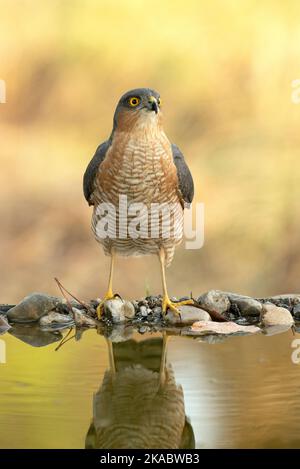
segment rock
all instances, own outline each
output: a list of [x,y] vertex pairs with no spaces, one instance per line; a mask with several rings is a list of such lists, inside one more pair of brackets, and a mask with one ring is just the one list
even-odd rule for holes
[[179,300],[180,302],[189,300],[192,298],[189,296],[183,296],[185,297],[181,297]]
[[281,307],[276,306],[272,304],[266,304],[263,306],[263,310],[261,318],[263,324],[265,327],[279,325],[290,326],[294,325],[294,320],[291,314],[288,309]]
[[141,315],[144,317],[147,317],[148,315],[148,308],[146,306],[142,305],[139,310]]
[[204,334],[210,333],[221,334],[237,334],[235,333],[251,334],[260,332],[259,328],[255,326],[247,326],[239,325],[233,322],[225,322],[201,321],[199,322],[195,322],[191,327],[191,331],[195,333]]
[[294,306],[299,304],[300,302],[300,295],[298,294],[280,294],[282,295],[277,295],[272,297],[266,298],[261,298],[258,300],[264,304],[269,303],[270,303],[280,307],[288,308],[290,312],[292,312]]
[[78,310],[82,310],[85,311],[88,307],[90,305],[86,304],[86,305],[83,303],[79,303],[79,302],[75,300],[71,300],[70,302],[71,306],[78,309]]
[[294,316],[296,320],[300,320],[300,304],[298,303],[295,307],[294,305],[293,312]]
[[[208,335],[203,335],[196,338],[197,342],[201,342],[211,344],[222,343],[226,341],[230,336],[231,335],[211,334],[206,334]],[[193,337],[195,334],[196,333],[192,333]]]
[[148,306],[148,301],[145,299],[140,299],[138,303],[139,307],[143,305]]
[[250,297],[231,293],[227,293],[230,300],[231,305],[236,305],[238,308],[242,316],[258,316],[261,314],[262,310],[262,304],[258,301]]
[[160,316],[162,313],[162,307],[160,306],[156,306],[153,310],[154,315],[156,316]]
[[43,316],[55,308],[60,301],[58,298],[44,294],[40,293],[32,293],[26,297],[18,304],[12,308],[8,311],[7,316],[8,320],[12,322],[19,323],[34,322],[39,320]]
[[187,325],[193,324],[197,321],[210,321],[211,319],[209,313],[199,308],[189,305],[184,305],[177,308],[180,312],[181,318],[170,310],[169,310],[165,317],[168,322],[172,324]]
[[298,303],[294,306],[293,311],[294,309],[294,313],[300,313],[300,303]]
[[61,340],[63,337],[60,332],[50,332],[44,331],[40,329],[39,325],[34,324],[34,325],[16,324],[7,332],[23,342],[35,347],[42,347]]
[[227,311],[230,307],[230,301],[226,293],[218,290],[210,290],[200,296],[197,300],[200,306],[202,306],[209,311],[214,312],[221,314]]
[[280,325],[275,325],[266,327],[263,331],[264,334],[270,336],[271,336],[283,333],[289,330],[290,330],[291,326],[289,325],[284,325],[278,324]]
[[123,300],[119,298],[113,298],[115,299],[107,300],[104,304],[104,316],[109,319],[114,323],[120,323],[124,322],[129,319],[132,319],[135,315],[135,310],[133,305],[131,302]]
[[74,332],[75,334],[75,340],[76,342],[80,340],[81,340],[81,339],[85,332],[86,332],[90,329],[86,327],[76,327]]
[[300,294],[282,294],[280,295],[276,295],[268,299],[270,302],[273,298],[275,300],[292,301],[294,305],[295,304],[300,303]]
[[1,335],[7,332],[11,327],[4,316],[2,315],[0,315],[0,335]]
[[121,342],[125,342],[130,339],[134,332],[134,328],[132,326],[128,326],[123,324],[118,324],[113,327],[110,331],[107,337],[111,340],[111,342],[117,343]]
[[40,319],[39,323],[41,327],[47,326],[51,326],[56,324],[63,325],[69,325],[67,326],[74,324],[74,320],[72,316],[55,312],[50,312],[48,315],[44,316]]
[[147,302],[150,309],[152,309],[156,306],[158,306],[161,302],[161,298],[156,296],[148,296],[145,298]]
[[76,326],[81,327],[96,327],[96,323],[94,319],[91,318],[85,314],[82,313],[82,311],[74,307],[72,309]]
[[6,314],[9,310],[15,306],[16,305],[2,304],[0,306],[0,314]]

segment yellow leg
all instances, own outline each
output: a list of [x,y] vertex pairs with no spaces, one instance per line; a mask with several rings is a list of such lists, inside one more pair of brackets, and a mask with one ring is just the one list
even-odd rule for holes
[[161,359],[159,377],[159,390],[165,384],[166,378],[166,361],[167,347],[167,343],[169,338],[167,335],[166,331],[164,331],[162,332],[163,338],[163,342]]
[[114,296],[114,295],[112,287],[114,264],[115,254],[113,249],[112,248],[111,255],[110,272],[109,277],[108,288],[106,293],[103,299],[100,303],[97,308],[97,314],[99,320],[102,317],[104,302],[115,297]]
[[168,309],[172,310],[174,313],[180,315],[180,311],[177,309],[179,306],[186,305],[194,304],[194,301],[192,299],[179,302],[172,302],[169,297],[168,295],[166,283],[165,268],[165,253],[163,248],[160,248],[159,255],[160,262],[161,268],[162,284],[163,290],[162,311],[163,315],[165,315],[166,314]]

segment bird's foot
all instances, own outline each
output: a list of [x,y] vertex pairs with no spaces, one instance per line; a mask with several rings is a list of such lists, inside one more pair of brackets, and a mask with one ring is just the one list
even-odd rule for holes
[[119,294],[115,294],[111,291],[113,290],[108,290],[103,299],[99,304],[96,309],[98,319],[99,321],[102,317],[104,310],[104,305],[106,301],[113,299],[117,297],[121,298]]
[[181,317],[181,315],[179,309],[178,311],[178,307],[185,305],[191,305],[195,304],[194,300],[192,299],[177,302],[173,302],[168,298],[170,297],[164,297],[162,303],[162,312],[164,316],[167,314],[167,310],[170,309],[175,315],[179,315],[180,319]]

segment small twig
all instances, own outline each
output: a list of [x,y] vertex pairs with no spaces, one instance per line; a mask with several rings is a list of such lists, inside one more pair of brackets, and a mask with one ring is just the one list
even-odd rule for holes
[[57,278],[54,278],[55,282],[57,283],[58,287],[60,290],[63,296],[66,301],[69,308],[70,312],[72,312],[72,306],[67,296],[65,295],[64,290],[66,291],[65,289]]
[[194,303],[192,306],[197,307],[195,308],[201,309],[209,313],[213,320],[217,320],[219,322],[228,322],[228,320],[219,313],[216,311],[210,309],[203,305],[201,305],[193,298],[191,296],[191,299],[193,299]]

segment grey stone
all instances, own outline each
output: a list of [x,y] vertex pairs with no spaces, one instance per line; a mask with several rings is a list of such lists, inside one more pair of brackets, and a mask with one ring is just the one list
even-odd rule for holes
[[236,324],[243,325],[249,325],[248,322],[247,318],[245,317],[240,317],[233,322],[236,322]]
[[65,314],[69,314],[70,312],[70,306],[64,301],[63,301],[56,305],[55,309],[58,313]]
[[157,306],[153,309],[153,313],[156,315],[160,315],[162,312],[162,308],[161,306]]
[[85,314],[80,310],[74,307],[72,309],[76,326],[81,327],[96,327],[96,323],[94,319],[91,318]]
[[210,290],[200,296],[197,300],[199,304],[209,311],[214,312],[221,314],[227,311],[230,307],[230,301],[226,293],[218,290]]
[[85,332],[89,330],[89,328],[83,327],[76,327],[74,333],[75,331],[75,340],[76,342],[80,340],[81,340],[81,339]]
[[0,315],[0,335],[1,335],[7,332],[11,327],[4,316],[2,315]]
[[47,315],[42,317],[39,322],[40,326],[49,326],[53,324],[65,324],[70,325],[74,323],[74,318],[73,320],[72,316],[55,312],[51,312]]
[[148,306],[148,301],[145,299],[141,299],[138,303],[139,306],[143,305]]
[[122,324],[118,324],[113,327],[108,336],[108,337],[113,343],[125,342],[130,339],[134,332],[134,328],[133,327]]
[[298,303],[298,305],[297,303],[295,307],[294,305],[293,312],[293,313],[297,321],[298,320],[299,322],[300,318],[300,303]]
[[148,308],[146,306],[142,305],[141,307],[140,305],[140,312],[143,317],[147,317],[148,315]]
[[280,324],[278,325],[274,325],[266,327],[265,328],[262,332],[266,335],[271,336],[283,333],[291,329],[291,325],[284,325]]
[[52,332],[44,331],[40,329],[39,325],[33,324],[35,325],[23,324],[16,324],[7,332],[23,342],[35,347],[42,347],[61,340],[63,337],[60,332]]
[[87,303],[86,305],[83,303],[79,303],[79,302],[75,300],[71,300],[70,302],[71,306],[78,309],[79,310],[85,310],[87,309],[89,305]]
[[2,304],[0,306],[0,314],[6,314],[9,310],[15,306],[16,305]]
[[178,324],[189,325],[195,322],[200,321],[210,321],[211,319],[209,313],[199,308],[193,306],[187,305],[178,306],[178,310],[180,313],[181,318],[176,314],[169,309],[165,317],[168,322],[172,324]]
[[60,301],[58,298],[41,293],[32,293],[26,297],[18,304],[9,310],[7,314],[9,321],[19,323],[34,322],[39,320],[43,316],[55,308]]
[[130,301],[125,301],[119,298],[113,298],[115,299],[107,300],[104,304],[104,316],[109,319],[114,323],[120,323],[124,322],[129,319],[133,318],[135,315],[135,310],[133,305]]
[[261,318],[263,325],[267,327],[270,326],[281,325],[286,326],[290,326],[294,325],[294,320],[291,314],[288,309],[281,307],[276,306],[272,304],[266,304],[263,306],[263,310]]
[[147,296],[146,299],[148,303],[148,306],[152,309],[159,304],[160,304],[161,300],[161,299],[155,296],[151,295],[152,296]]
[[293,312],[296,313],[300,313],[300,303],[299,303],[295,305],[293,309]]
[[258,316],[261,314],[262,310],[262,304],[258,301],[250,297],[231,293],[227,293],[231,303],[237,305],[239,310],[243,316]]

